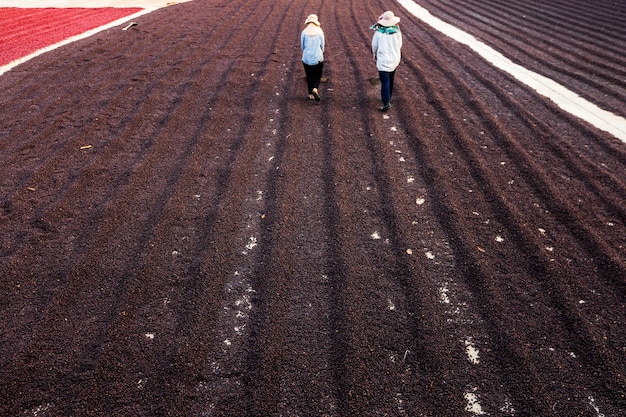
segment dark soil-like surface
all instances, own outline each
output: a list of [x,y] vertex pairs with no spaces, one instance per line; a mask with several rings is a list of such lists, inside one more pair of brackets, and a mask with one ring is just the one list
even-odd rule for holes
[[[232,0],[194,0],[142,16],[131,30],[110,29],[34,59],[0,76],[0,416],[568,416],[618,417],[626,414],[626,144],[568,114],[453,41],[396,7],[404,36],[403,61],[397,72],[392,111],[381,114],[376,69],[370,51],[371,25],[390,4],[379,0]],[[624,114],[624,8],[602,12],[602,31],[572,36],[597,25],[600,1],[500,2],[473,0],[460,8],[450,1],[423,0],[419,3],[535,70],[548,75],[609,110]],[[307,99],[298,38],[307,14],[318,13],[326,34],[327,46],[321,105]]]

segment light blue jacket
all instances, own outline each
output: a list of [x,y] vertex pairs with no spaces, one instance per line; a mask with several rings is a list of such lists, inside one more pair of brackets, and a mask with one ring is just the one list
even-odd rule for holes
[[302,57],[302,63],[309,65],[316,65],[324,60],[323,55],[325,44],[324,34],[321,28],[313,24],[309,24],[302,32],[301,37],[301,47],[303,52]]

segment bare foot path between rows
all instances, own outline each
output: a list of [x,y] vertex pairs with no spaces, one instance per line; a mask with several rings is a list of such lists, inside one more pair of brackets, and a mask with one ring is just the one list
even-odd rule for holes
[[[132,30],[109,29],[33,59],[0,77],[0,415],[43,416],[479,416],[620,416],[626,413],[626,147],[622,141],[573,117],[462,46],[399,10],[405,42],[390,114],[378,113],[379,87],[368,81],[377,76],[370,50],[371,24],[390,4],[377,0],[230,1],[197,0],[162,8],[140,17]],[[307,100],[298,40],[304,18],[311,12],[319,15],[328,40],[321,105]]]

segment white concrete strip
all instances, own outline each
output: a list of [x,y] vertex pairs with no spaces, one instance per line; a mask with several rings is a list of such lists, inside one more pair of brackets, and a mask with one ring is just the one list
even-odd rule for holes
[[546,77],[531,71],[513,62],[502,54],[463,31],[431,15],[429,11],[418,5],[413,0],[398,0],[399,4],[416,17],[437,30],[472,49],[496,67],[508,73],[540,94],[550,99],[562,109],[602,130],[611,134],[623,141],[626,142],[626,119],[601,108],[552,80]]
[[[92,8],[99,7],[142,8],[144,9],[134,14],[123,17],[104,25],[66,39],[62,41],[36,51],[28,55],[0,67],[0,75],[25,62],[42,54],[84,38],[90,37],[99,32],[123,24],[155,10],[173,4],[185,2],[190,0],[166,1],[168,0],[134,0],[130,1],[124,0],[20,0],[19,7],[30,7],[35,8],[58,7],[68,8],[75,7],[83,7]],[[0,0],[0,7],[16,7],[17,0]]]

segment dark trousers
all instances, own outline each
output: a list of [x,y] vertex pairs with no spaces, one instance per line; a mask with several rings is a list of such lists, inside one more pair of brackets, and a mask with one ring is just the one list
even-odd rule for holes
[[381,98],[382,102],[386,104],[390,102],[391,100],[393,90],[395,71],[391,72],[379,71],[379,76],[381,83]]
[[323,68],[323,62],[319,62],[318,64],[314,65],[308,65],[303,63],[306,76],[307,83],[308,89],[308,93],[311,94],[314,88],[319,88],[320,81],[322,76]]

